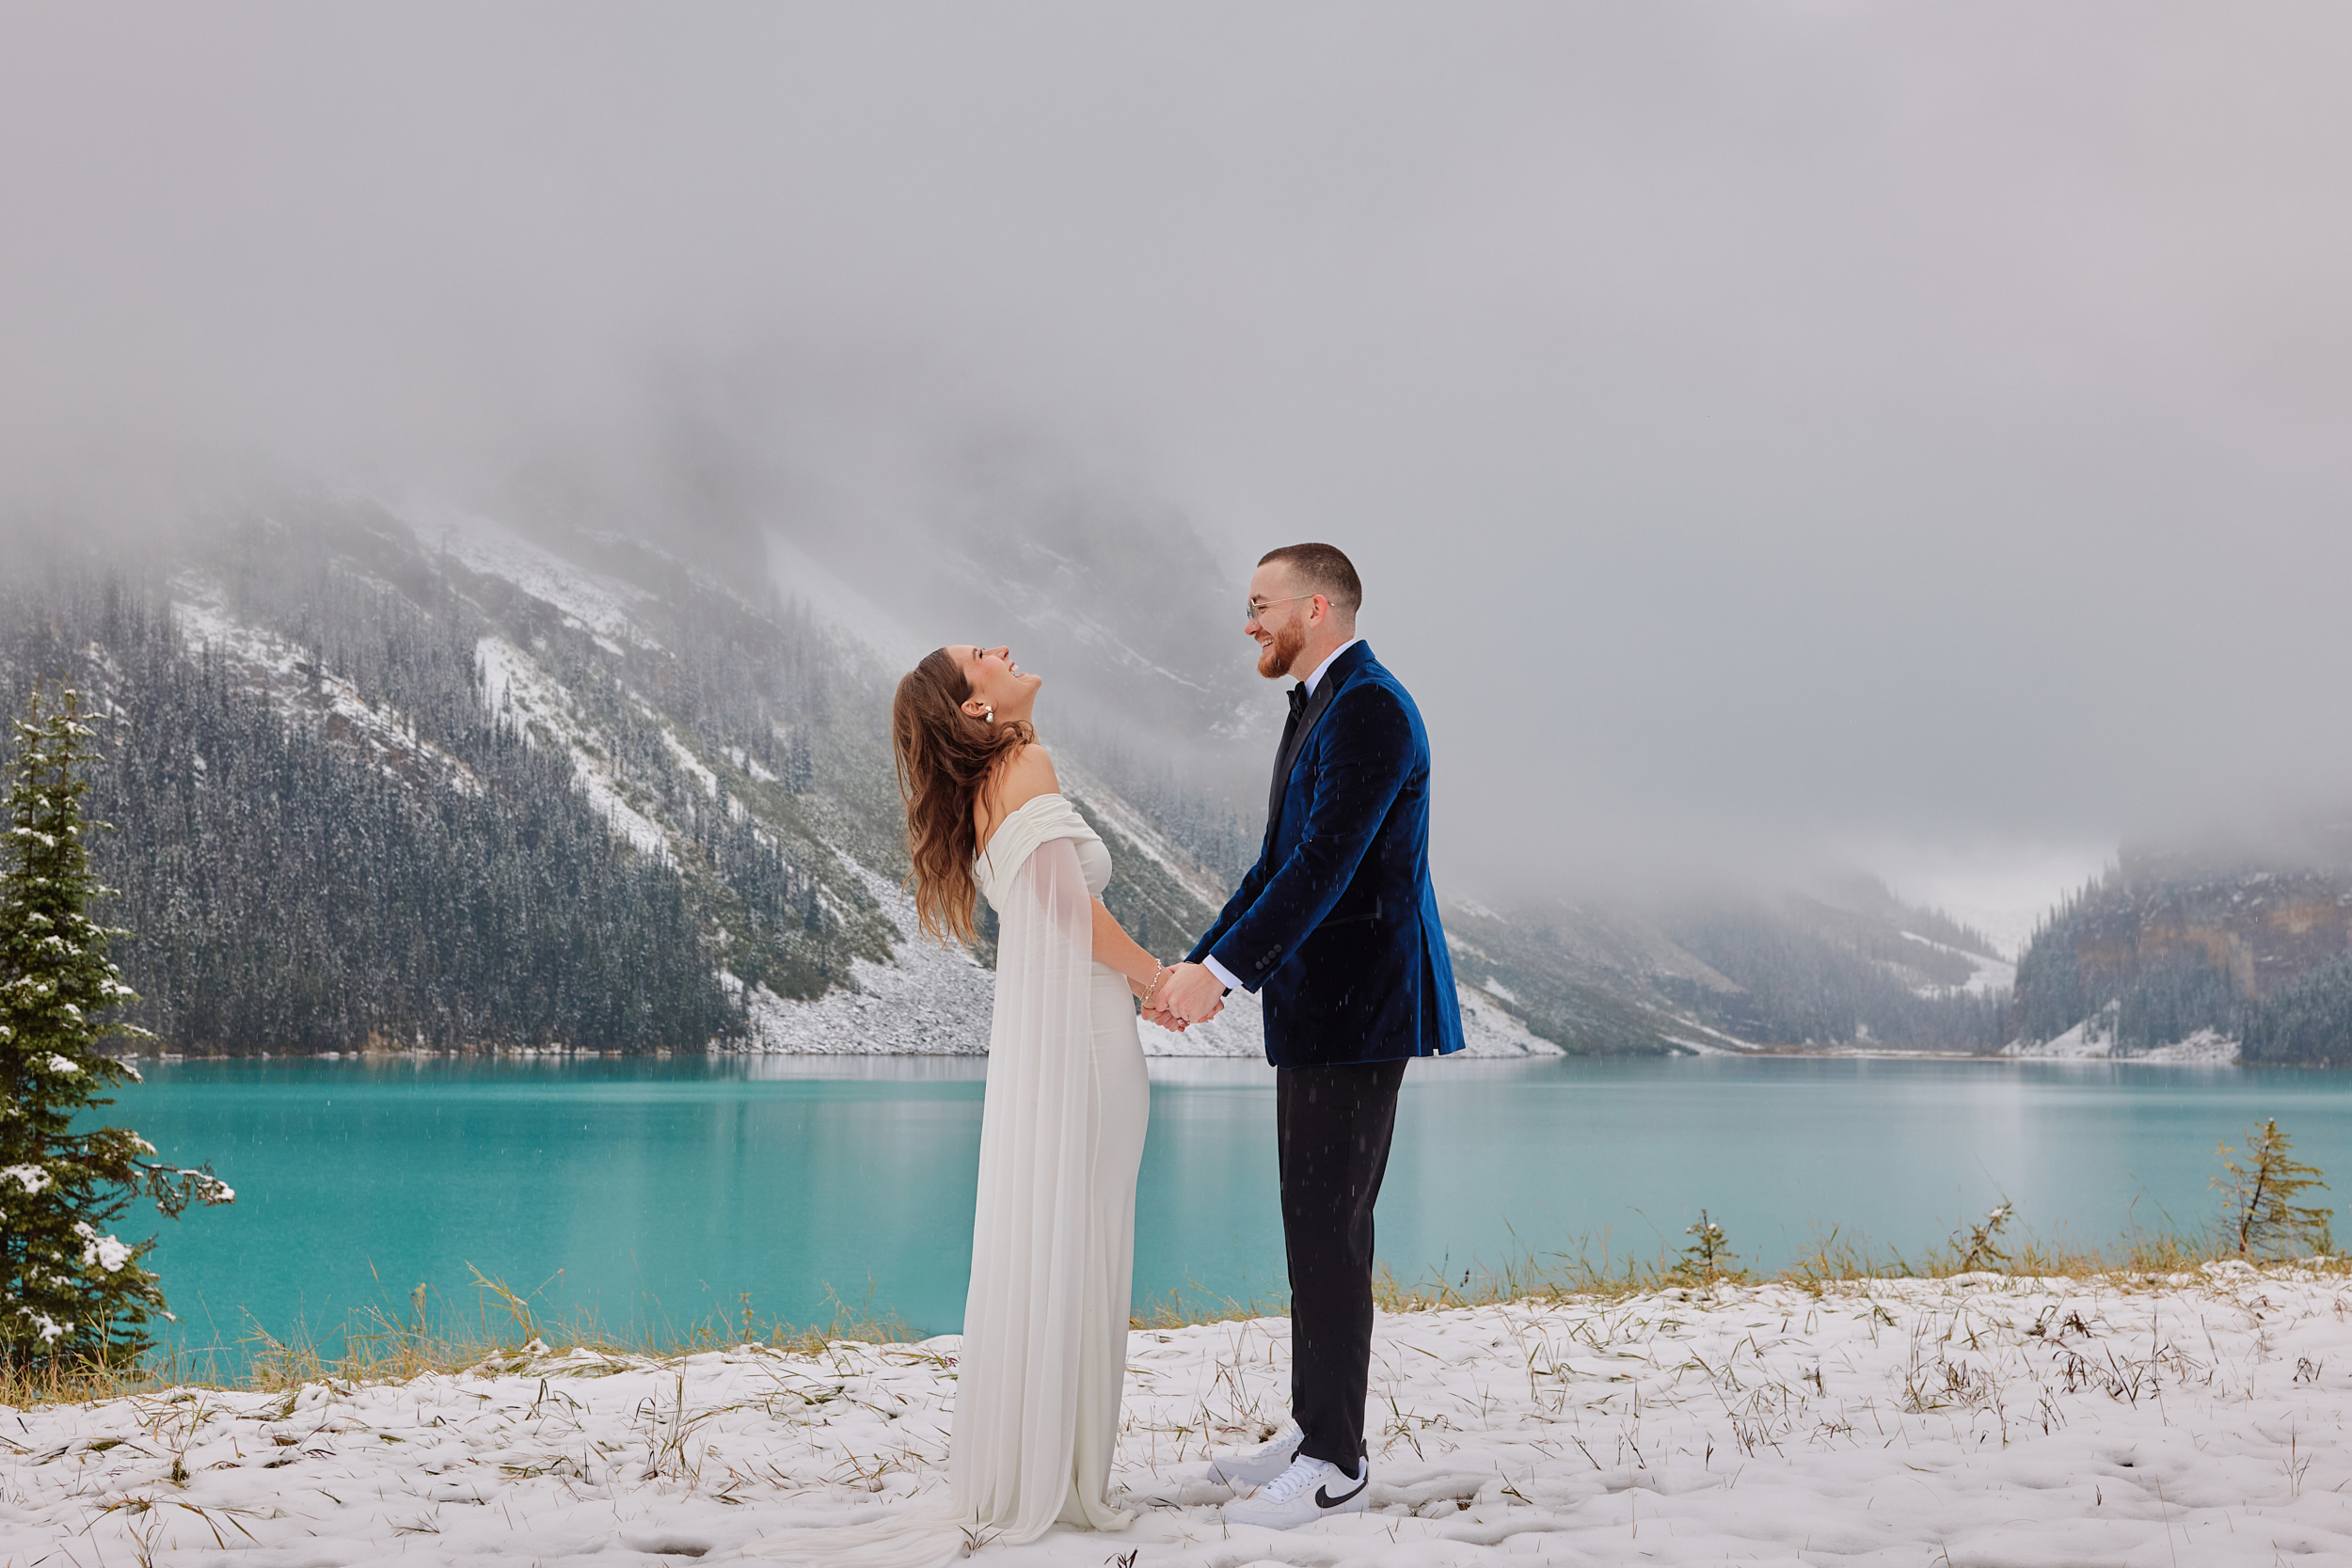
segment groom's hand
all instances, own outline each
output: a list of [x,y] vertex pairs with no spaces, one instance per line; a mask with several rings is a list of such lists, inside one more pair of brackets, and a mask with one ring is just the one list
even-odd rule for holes
[[1183,1033],[1193,1023],[1208,1022],[1221,1014],[1225,1003],[1220,999],[1205,1017],[1187,1022],[1173,1012],[1155,1007],[1139,1015],[1145,1020],[1171,1032]]
[[1187,1023],[1200,1022],[1213,1016],[1221,1007],[1224,990],[1222,983],[1203,965],[1188,962],[1175,966],[1161,983],[1155,1000],[1159,1006]]

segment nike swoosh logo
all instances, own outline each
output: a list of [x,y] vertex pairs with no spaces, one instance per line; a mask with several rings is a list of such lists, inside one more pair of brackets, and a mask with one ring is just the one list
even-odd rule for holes
[[1368,1486],[1368,1474],[1354,1490],[1338,1498],[1331,1497],[1325,1487],[1319,1486],[1316,1495],[1316,1500],[1320,1508],[1327,1510],[1341,1505],[1354,1497]]

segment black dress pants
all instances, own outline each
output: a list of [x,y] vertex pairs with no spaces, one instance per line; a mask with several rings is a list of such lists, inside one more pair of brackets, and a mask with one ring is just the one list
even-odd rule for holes
[[1363,1436],[1374,1311],[1371,1276],[1375,1239],[1374,1212],[1389,1154],[1406,1059],[1277,1070],[1278,1141],[1281,1200],[1290,1282],[1293,1358],[1292,1413],[1304,1431],[1300,1452],[1354,1474],[1366,1449]]

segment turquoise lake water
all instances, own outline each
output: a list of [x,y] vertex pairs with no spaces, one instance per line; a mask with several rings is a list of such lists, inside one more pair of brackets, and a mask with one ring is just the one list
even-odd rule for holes
[[[138,1129],[169,1159],[213,1162],[239,1201],[172,1223],[135,1210],[117,1227],[127,1240],[161,1228],[154,1263],[192,1343],[235,1346],[256,1328],[325,1339],[371,1306],[405,1318],[413,1287],[429,1284],[435,1316],[484,1309],[468,1266],[535,1298],[549,1317],[592,1313],[612,1330],[666,1335],[741,1307],[799,1323],[830,1320],[829,1291],[854,1308],[894,1311],[923,1333],[957,1328],[966,1279],[983,1069],[977,1059],[693,1058],[655,1061],[147,1063],[106,1120]],[[2246,1069],[2071,1063],[1708,1058],[1656,1061],[1416,1062],[1408,1074],[1379,1219],[1379,1254],[1400,1276],[1425,1276],[1585,1245],[1654,1256],[1706,1207],[1745,1260],[1772,1266],[1831,1225],[1911,1251],[1932,1245],[2007,1192],[2026,1227],[2096,1242],[2211,1216],[2217,1143],[2276,1116],[2302,1156],[2352,1183],[2352,1076]],[[1285,1283],[1276,1194],[1271,1070],[1257,1063],[1158,1062],[1138,1201],[1136,1295],[1279,1299]]]

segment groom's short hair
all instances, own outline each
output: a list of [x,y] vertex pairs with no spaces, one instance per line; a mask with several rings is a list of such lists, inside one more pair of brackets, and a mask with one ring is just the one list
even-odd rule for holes
[[1334,608],[1352,617],[1361,606],[1362,594],[1360,580],[1349,558],[1334,546],[1319,543],[1301,543],[1273,549],[1261,558],[1260,565],[1280,562],[1287,565],[1299,586],[1323,594]]

